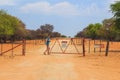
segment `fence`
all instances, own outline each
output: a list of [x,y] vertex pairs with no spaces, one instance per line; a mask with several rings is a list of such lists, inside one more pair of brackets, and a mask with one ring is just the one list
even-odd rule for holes
[[[86,47],[85,48],[88,53],[90,53],[95,52],[93,53],[101,52],[105,52],[106,51],[106,47],[107,41],[103,40],[98,40],[86,39],[85,41],[85,45]],[[109,46],[109,52],[120,52],[120,42],[110,41]]]
[[26,41],[24,40],[20,41],[12,42],[3,43],[0,43],[0,53],[1,57],[3,55],[11,55],[12,56],[17,55],[21,55],[25,56],[26,45]]
[[[54,39],[51,39],[50,48],[51,46],[51,49],[54,44],[53,50],[52,48],[51,52],[56,52],[71,53],[83,53],[81,54],[85,55],[85,53],[94,53],[101,52],[105,53],[106,49],[106,44],[108,43],[104,40],[94,40],[90,39],[74,38],[73,39],[67,38],[59,38],[59,40],[56,40],[56,38],[52,38]],[[0,55],[25,55],[27,53],[32,53],[30,54],[36,53],[34,52],[40,50],[40,47],[44,48],[45,46],[45,41],[44,39],[40,39],[38,40],[26,40],[26,41],[24,40],[11,43],[10,42],[6,43],[2,44],[4,43],[0,43]],[[115,42],[111,41],[109,45],[109,52],[120,52],[120,42]],[[57,41],[56,43],[54,42]]]
[[[72,40],[69,38],[51,38],[50,48],[52,48],[51,52],[60,53],[83,53],[84,56],[86,52],[87,53],[97,53],[99,52],[104,54],[106,51],[106,47],[107,41],[103,40],[94,40],[90,39],[76,38],[72,38]],[[44,43],[45,45],[45,40],[43,39],[39,39],[41,40],[32,40],[25,42],[28,44],[26,45],[33,44],[33,46],[31,46],[31,49],[35,49],[34,50],[39,48],[39,46],[45,46]],[[110,41],[109,48],[109,52],[120,52],[120,42],[118,42]]]
[[[90,39],[76,38],[72,38],[74,39],[70,42],[74,42],[69,44],[71,45],[70,46],[72,46],[74,44],[75,44],[75,46],[70,48],[69,51],[72,53],[76,53],[75,52],[75,48],[73,52],[71,51],[70,50],[71,50],[75,47],[78,47],[76,49],[78,50],[76,50],[79,54],[79,51],[81,54],[82,52],[84,56],[86,52],[87,53],[101,53],[105,54],[106,50],[107,41],[105,40],[94,40]],[[110,41],[109,44],[109,51],[108,52],[116,53],[120,53],[120,42]],[[52,41],[52,45],[54,45],[54,43],[58,45],[60,45],[62,46],[58,49],[55,48],[53,51],[57,52],[60,51],[60,48],[63,46],[63,48],[66,44],[67,46],[67,40],[69,40],[69,39],[68,37],[65,41],[65,38],[60,38],[56,41],[59,43],[55,43],[55,40],[57,39],[53,39]],[[63,52],[64,54],[65,51],[61,49],[61,52]],[[55,46],[58,47],[60,46]]]

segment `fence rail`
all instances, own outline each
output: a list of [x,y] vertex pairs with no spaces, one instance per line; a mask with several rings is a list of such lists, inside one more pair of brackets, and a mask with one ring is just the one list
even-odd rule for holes
[[[18,42],[13,42],[9,43],[9,46],[11,45],[11,46],[9,49],[5,48],[8,46],[8,44],[6,45],[2,43],[0,43],[1,44],[0,48],[1,46],[0,50],[0,54],[1,56],[5,54],[6,54],[11,51],[12,55],[14,54],[14,50],[19,47],[21,46],[21,49],[22,53],[21,51],[22,55],[25,55],[26,46],[26,42],[27,41],[23,40]],[[3,50],[4,48],[4,52]]]

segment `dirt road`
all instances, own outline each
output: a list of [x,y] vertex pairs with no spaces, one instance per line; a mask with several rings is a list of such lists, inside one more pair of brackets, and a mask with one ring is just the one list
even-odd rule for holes
[[[114,55],[109,55],[109,57],[106,57],[102,55],[101,56],[97,54],[87,54],[87,56],[86,57],[82,57],[82,55],[74,54],[59,54],[43,55],[40,49],[39,51],[30,52],[32,53],[25,55],[27,56],[17,56],[13,58],[7,57],[0,57],[0,80],[119,80],[120,78],[120,55],[119,53]],[[43,52],[43,49],[42,50]]]

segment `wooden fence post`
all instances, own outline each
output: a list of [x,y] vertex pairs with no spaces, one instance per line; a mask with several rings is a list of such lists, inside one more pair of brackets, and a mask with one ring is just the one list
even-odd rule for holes
[[107,40],[106,49],[105,56],[108,56],[109,48],[109,40]]
[[25,39],[23,39],[22,46],[22,55],[25,56],[25,55],[26,43]]
[[85,39],[83,37],[83,56],[85,56]]
[[1,41],[1,51],[0,55],[2,56],[3,47],[3,43]]
[[14,52],[13,49],[13,40],[11,46],[12,44],[12,52],[11,56],[13,57]]
[[90,52],[90,38],[89,40],[89,54]]
[[100,42],[100,53],[101,51],[101,47],[102,43],[101,45],[101,39]]

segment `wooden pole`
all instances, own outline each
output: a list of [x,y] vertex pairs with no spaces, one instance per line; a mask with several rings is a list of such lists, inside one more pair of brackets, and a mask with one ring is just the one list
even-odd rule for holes
[[85,39],[83,37],[83,56],[85,56]]
[[89,54],[90,52],[90,38],[89,40]]
[[95,45],[96,43],[94,39],[94,41],[94,54],[96,51]]
[[23,40],[23,41],[22,45],[23,43],[22,48],[22,55],[25,56],[25,55],[26,43],[24,38]]
[[1,42],[1,51],[0,55],[2,56],[3,46],[2,40]]
[[100,42],[100,53],[101,51],[101,47],[102,43],[101,45],[101,39]]
[[106,51],[105,56],[108,56],[109,46],[109,40],[107,40]]
[[11,56],[13,57],[13,40],[12,43],[12,52]]

